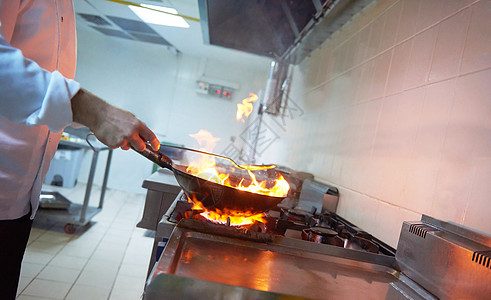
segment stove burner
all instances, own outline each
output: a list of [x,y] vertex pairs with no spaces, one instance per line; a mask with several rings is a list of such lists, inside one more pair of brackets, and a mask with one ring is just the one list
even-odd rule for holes
[[179,222],[180,227],[186,228],[200,232],[241,239],[267,243],[273,241],[273,236],[269,233],[258,232],[242,228],[238,228],[210,222],[203,222],[198,220],[192,219],[184,219]]
[[287,219],[294,222],[298,222],[307,223],[306,220],[308,220],[314,216],[312,212],[305,210],[297,208],[293,208],[291,209],[286,209],[288,210],[282,209],[281,211],[281,215],[283,219]]
[[[233,226],[229,224],[222,224],[215,228],[216,223],[200,215],[204,211],[192,209],[193,203],[188,203],[186,197],[176,202],[175,208],[168,220],[171,222],[176,223],[183,219],[190,219],[197,222],[215,224],[207,229],[227,227],[248,232],[264,233],[298,239],[350,249],[395,256],[395,250],[389,246],[334,213],[330,212],[319,214],[300,209],[282,209],[273,218],[274,212],[264,215],[264,223],[258,222],[249,225]],[[225,229],[219,229],[217,235]]]
[[193,204],[186,201],[176,201],[176,204],[174,209],[168,219],[168,221],[175,223],[178,223],[181,219],[186,218],[186,214],[187,212],[192,210]]
[[187,197],[183,196],[177,201],[173,211],[167,220],[173,223],[177,223],[184,219],[191,219],[199,221],[204,223],[208,223],[248,230],[260,233],[273,233],[273,230],[276,226],[277,218],[272,217],[266,214],[263,217],[263,222],[255,221],[251,224],[240,225],[236,225],[230,224],[230,218],[227,223],[221,223],[205,217],[201,215],[204,211],[199,209],[193,209],[194,205],[193,203],[188,202]]
[[302,230],[302,239],[318,243],[326,244],[340,247],[344,247],[344,243],[343,239],[337,236],[337,232],[328,228],[322,227],[313,227],[311,228]]
[[314,227],[310,228],[311,232],[317,235],[320,235],[328,237],[332,236],[336,236],[338,233],[335,231],[328,228],[322,227]]
[[360,246],[360,248],[366,251],[374,253],[378,253],[379,251],[379,246],[374,243],[368,239],[360,236],[355,235],[355,236],[353,239],[353,243],[354,243],[359,246]]

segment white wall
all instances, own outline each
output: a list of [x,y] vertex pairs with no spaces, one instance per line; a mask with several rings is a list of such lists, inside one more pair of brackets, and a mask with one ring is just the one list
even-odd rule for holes
[[[219,153],[230,143],[230,138],[240,133],[245,125],[235,120],[236,104],[248,96],[249,92],[258,92],[266,82],[269,66],[269,60],[264,58],[264,68],[252,67],[245,61],[232,64],[183,55],[175,55],[162,46],[107,37],[91,29],[79,28],[78,33],[78,63],[76,77],[83,87],[93,92],[109,102],[132,112],[157,133],[161,141],[171,142],[197,148],[197,143],[189,135],[204,129],[221,139],[216,148]],[[151,174],[153,164],[133,151],[123,151],[119,149],[114,151],[113,161],[110,170],[109,187],[126,191],[145,192],[141,187],[143,180]],[[196,80],[202,75],[240,84],[240,88],[235,91],[231,100],[222,99],[196,93]],[[91,154],[87,154],[84,160],[79,180],[86,183],[90,164]],[[95,182],[101,185],[106,153],[100,155]]]
[[314,173],[318,180],[338,186],[341,194],[338,213],[393,246],[397,244],[402,220],[418,220],[424,214],[465,225],[491,234],[491,1],[451,0],[444,1],[406,0],[393,1],[383,0],[376,2],[354,18],[294,70],[291,98],[305,111],[302,116],[288,120],[287,129],[264,156],[263,160],[279,159],[283,163],[296,169]]
[[[491,2],[470,0],[379,0],[355,17],[294,70],[290,98],[302,109],[282,118],[283,128],[276,123],[282,117],[265,116],[264,122],[278,137],[262,155],[259,161],[283,164],[299,170],[315,173],[317,179],[339,187],[341,194],[338,213],[395,247],[403,220],[419,220],[422,213],[491,233],[491,224],[489,199],[491,176]],[[202,63],[200,58],[183,56],[179,59],[161,47],[104,37],[96,32],[79,30],[79,63],[76,77],[83,85],[112,103],[132,111],[168,141],[195,147],[189,134],[204,128],[222,139],[217,147],[219,151],[229,143],[229,138],[240,133],[246,125],[234,122],[235,105],[251,92],[259,91],[266,81],[270,63],[265,63],[264,70],[250,70],[244,61],[232,66],[216,61],[207,61],[205,69],[206,75],[240,83],[242,88],[236,92],[232,102],[204,97],[192,91]],[[150,174],[151,163],[131,151],[116,150],[109,183],[110,187],[138,192],[143,179]],[[80,180],[85,179],[90,161],[86,158]],[[97,181],[101,181],[102,171],[98,170]]]

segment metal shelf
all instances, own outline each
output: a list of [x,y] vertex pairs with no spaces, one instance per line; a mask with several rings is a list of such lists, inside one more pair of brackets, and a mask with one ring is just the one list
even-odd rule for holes
[[83,213],[84,205],[75,203],[71,203],[70,207],[67,209],[40,209],[35,217],[42,219],[58,222],[64,222],[68,224],[83,226],[87,224],[89,221],[103,209],[98,207],[92,206],[85,206],[85,213]]
[[[36,218],[52,221],[65,223],[65,232],[72,234],[75,232],[77,226],[84,226],[89,223],[91,219],[101,211],[103,206],[109,172],[113,151],[114,150],[99,143],[95,145],[91,148],[88,144],[64,140],[60,140],[60,145],[66,145],[78,148],[89,149],[93,150],[92,160],[89,173],[83,204],[71,203],[68,209],[58,209],[40,208],[36,214]],[[98,206],[89,206],[89,202],[91,194],[99,152],[105,150],[109,150],[106,162],[106,166],[101,189],[101,193]]]

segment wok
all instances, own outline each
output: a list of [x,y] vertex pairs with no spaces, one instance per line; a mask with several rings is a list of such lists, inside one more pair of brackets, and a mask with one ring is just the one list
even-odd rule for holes
[[266,181],[273,186],[278,174],[274,166],[240,166],[228,158],[196,150],[172,146],[162,145],[158,151],[154,151],[149,147],[142,151],[134,150],[161,167],[166,168],[172,171],[178,183],[190,199],[194,197],[199,201],[209,210],[224,212],[228,210],[233,210],[241,212],[249,212],[252,214],[258,214],[268,210],[274,207],[283,200],[286,196],[280,197],[261,194],[241,190],[210,181],[191,174],[187,171],[189,166],[197,161],[209,159],[213,158],[216,163],[216,168],[222,173],[228,174],[231,182],[239,183],[242,180],[251,181],[249,172],[253,173],[258,181]]

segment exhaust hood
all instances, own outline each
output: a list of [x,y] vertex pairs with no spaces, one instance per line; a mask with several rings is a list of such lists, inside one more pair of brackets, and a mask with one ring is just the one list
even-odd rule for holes
[[198,0],[204,43],[264,56],[294,64],[298,64],[316,48],[320,45],[354,16],[375,0],[316,0],[306,1],[284,0]]

